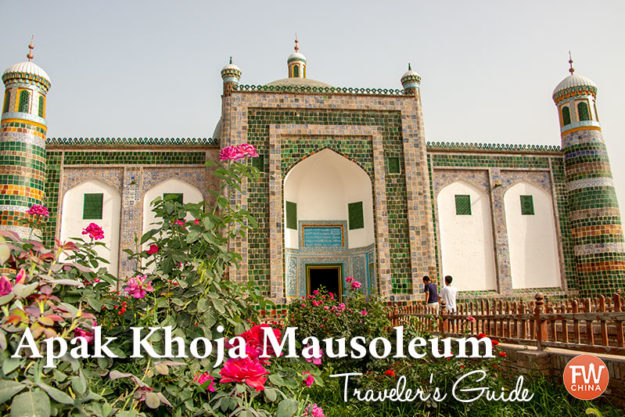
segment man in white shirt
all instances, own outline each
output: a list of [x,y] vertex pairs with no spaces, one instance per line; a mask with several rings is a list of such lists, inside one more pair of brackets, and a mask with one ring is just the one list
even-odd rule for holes
[[456,305],[456,301],[458,289],[454,286],[451,285],[453,280],[452,276],[448,275],[444,277],[445,285],[441,290],[440,297],[445,301],[446,305],[446,309],[448,313],[456,313],[457,311]]

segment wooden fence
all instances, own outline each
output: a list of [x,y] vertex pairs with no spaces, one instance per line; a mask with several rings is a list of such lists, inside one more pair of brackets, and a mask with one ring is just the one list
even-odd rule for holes
[[527,303],[523,301],[482,300],[460,304],[456,313],[448,313],[442,301],[439,313],[422,304],[415,304],[399,307],[395,305],[390,316],[393,326],[407,326],[447,336],[460,336],[484,334],[501,342],[536,346],[540,350],[549,347],[569,349],[581,351],[625,355],[625,343],[624,330],[625,314],[623,297],[616,293],[611,299],[603,296],[593,299],[571,299],[552,304],[539,292],[534,301]]

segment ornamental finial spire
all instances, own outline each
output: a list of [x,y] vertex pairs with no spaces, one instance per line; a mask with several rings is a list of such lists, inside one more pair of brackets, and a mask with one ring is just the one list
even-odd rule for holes
[[232,56],[230,56],[229,60],[229,64],[232,64],[233,63]]
[[411,71],[412,69],[411,68],[411,64],[409,61],[408,66],[408,70]]
[[295,44],[294,49],[296,53],[299,51],[298,41],[297,34],[296,32],[295,34]]
[[572,58],[571,51],[569,51],[569,61],[568,61],[570,66],[569,71],[572,76],[575,70],[573,66],[573,62]]
[[31,39],[31,41],[28,47],[29,49],[27,56],[29,63],[34,57],[33,52],[34,46],[33,41],[34,43],[34,34]]

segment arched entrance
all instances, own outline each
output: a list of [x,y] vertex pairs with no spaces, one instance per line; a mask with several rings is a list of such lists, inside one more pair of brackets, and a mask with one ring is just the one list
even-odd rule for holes
[[289,171],[284,180],[283,221],[286,273],[287,297],[298,297],[308,294],[322,286],[339,294],[349,292],[345,279],[351,275],[365,290],[375,288],[374,253],[375,228],[373,210],[372,182],[366,172],[355,163],[329,149],[325,149],[299,162]]

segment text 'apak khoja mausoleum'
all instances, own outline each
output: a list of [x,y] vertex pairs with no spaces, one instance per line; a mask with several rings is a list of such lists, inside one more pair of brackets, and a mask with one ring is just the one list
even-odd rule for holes
[[24,234],[31,232],[20,224],[31,204],[42,204],[50,209],[50,219],[40,232],[46,245],[78,235],[92,221],[104,228],[110,272],[126,277],[134,267],[123,250],[134,248],[134,237],[147,231],[154,219],[149,202],[168,193],[185,203],[212,199],[209,191],[219,184],[204,162],[217,161],[220,147],[251,142],[261,157],[249,160],[262,171],[258,182],[247,182],[245,192],[231,197],[251,212],[259,222],[259,228],[231,245],[244,257],[240,268],[230,272],[230,280],[253,280],[265,294],[280,304],[309,292],[321,285],[340,293],[348,276],[394,301],[421,299],[421,277],[427,273],[439,282],[442,275],[451,274],[463,297],[533,294],[537,288],[549,294],[610,294],[625,285],[625,249],[619,209],[596,107],[597,86],[589,79],[571,72],[552,92],[561,130],[561,145],[525,146],[425,142],[420,89],[421,76],[409,68],[401,78],[402,89],[340,88],[307,78],[306,58],[296,49],[288,58],[288,77],[263,85],[240,85],[241,70],[231,62],[223,68],[222,114],[212,138],[157,139],[153,138],[46,138],[46,95],[52,84],[49,75],[31,60],[10,66],[1,77],[5,85],[0,134],[0,190],[1,228]]

